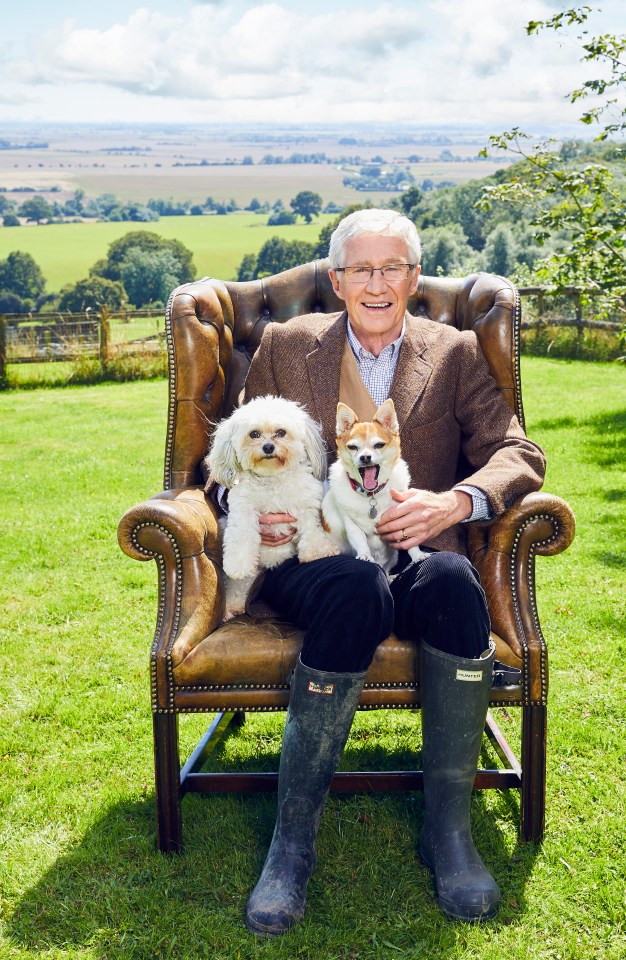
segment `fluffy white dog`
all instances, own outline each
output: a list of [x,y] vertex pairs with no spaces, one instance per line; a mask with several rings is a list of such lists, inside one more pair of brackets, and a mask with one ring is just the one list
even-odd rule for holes
[[[321,523],[322,482],[326,472],[326,452],[319,427],[297,403],[273,396],[266,396],[247,403],[218,425],[206,461],[211,479],[228,489],[228,515],[224,520],[223,543],[223,568],[226,575],[226,620],[243,612],[248,594],[258,571],[276,566],[295,554],[302,563],[337,554],[339,550]],[[296,518],[296,523],[276,525],[276,531],[286,533],[294,526],[297,530],[289,543],[267,548],[261,543],[259,513],[287,513]]]

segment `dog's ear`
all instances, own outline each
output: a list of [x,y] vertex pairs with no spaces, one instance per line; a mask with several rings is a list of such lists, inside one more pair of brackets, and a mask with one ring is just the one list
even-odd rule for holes
[[234,429],[230,420],[225,420],[219,424],[214,434],[210,451],[205,459],[205,463],[208,467],[210,475],[209,479],[228,488],[232,487],[235,480],[241,471],[241,466],[233,440]]
[[306,455],[310,463],[313,475],[317,479],[323,481],[326,479],[327,471],[327,461],[326,448],[324,443],[320,426],[307,415],[304,422],[304,430],[303,443]]
[[399,433],[399,426],[393,401],[390,397],[379,407],[374,416],[374,421],[379,423],[388,430],[393,433]]
[[352,428],[355,423],[358,422],[358,418],[354,411],[348,406],[340,401],[337,406],[336,425],[336,432],[337,436],[341,436],[344,433]]

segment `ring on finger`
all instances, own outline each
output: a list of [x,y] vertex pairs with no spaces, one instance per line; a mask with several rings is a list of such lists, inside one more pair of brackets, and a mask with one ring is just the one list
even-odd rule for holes
[[408,539],[408,536],[405,530],[403,528],[401,531],[401,538],[400,536],[401,541],[404,541]]

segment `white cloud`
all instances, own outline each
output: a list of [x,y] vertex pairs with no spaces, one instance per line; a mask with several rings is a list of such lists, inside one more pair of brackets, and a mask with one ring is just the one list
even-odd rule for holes
[[214,118],[309,121],[392,120],[520,122],[534,116],[546,121],[576,118],[579,111],[566,105],[562,97],[580,82],[579,47],[550,32],[528,39],[524,28],[529,19],[549,16],[554,9],[544,0],[425,0],[399,4],[370,0],[360,6],[340,0],[330,13],[327,6],[294,5],[288,0],[258,4],[196,1],[177,14],[140,7],[122,21],[103,28],[83,27],[76,18],[36,37],[25,54],[4,56],[5,79],[19,84],[14,101],[37,94],[42,102],[52,103],[54,92],[69,85],[92,90],[91,117],[110,119],[109,106],[125,98],[137,118],[137,103],[145,103],[144,118],[159,104],[174,118]]

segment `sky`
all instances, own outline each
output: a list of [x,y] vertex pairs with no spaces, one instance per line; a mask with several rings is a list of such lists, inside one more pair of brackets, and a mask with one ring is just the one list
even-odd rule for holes
[[[569,104],[565,95],[594,73],[580,62],[579,27],[527,37],[526,22],[546,18],[570,4],[554,0],[358,0],[275,0],[253,4],[242,0],[155,0],[146,4],[125,0],[88,3],[83,0],[3,0],[0,41],[0,121],[203,123],[209,122],[330,123],[366,122],[482,125],[496,130],[558,125],[577,121],[583,106]],[[587,27],[589,34],[626,32],[626,0],[602,0]]]

